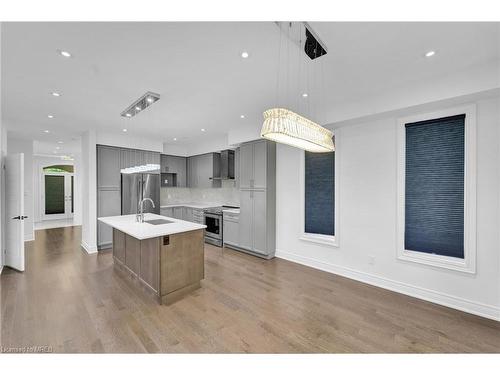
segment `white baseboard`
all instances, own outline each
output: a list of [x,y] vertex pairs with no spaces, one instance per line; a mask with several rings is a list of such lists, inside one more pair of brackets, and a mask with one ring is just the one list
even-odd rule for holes
[[0,274],[1,276],[4,266],[3,265],[1,266],[0,267]]
[[82,240],[81,245],[85,251],[89,254],[93,254],[97,253],[97,246],[89,246],[86,242]]
[[494,320],[500,321],[500,307],[480,303],[428,289],[400,282],[375,275],[326,262],[320,261],[300,255],[280,250],[276,250],[276,257],[335,274],[368,284],[424,300],[469,313]]

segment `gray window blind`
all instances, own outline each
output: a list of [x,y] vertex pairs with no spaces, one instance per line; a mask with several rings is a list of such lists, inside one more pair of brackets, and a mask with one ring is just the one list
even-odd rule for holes
[[464,258],[464,171],[465,149],[465,114],[449,117],[406,124],[405,205],[405,249],[459,258]]
[[334,235],[334,184],[335,152],[325,153],[317,153],[305,152],[305,232],[310,233],[328,235]]

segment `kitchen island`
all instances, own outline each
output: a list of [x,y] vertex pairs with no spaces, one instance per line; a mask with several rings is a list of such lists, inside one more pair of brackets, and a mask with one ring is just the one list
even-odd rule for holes
[[200,282],[204,277],[204,237],[205,225],[149,213],[145,213],[143,223],[136,222],[136,215],[128,215],[105,217],[97,219],[113,228],[113,258],[115,267],[142,286],[147,291],[154,295],[161,304],[171,304],[201,286]]

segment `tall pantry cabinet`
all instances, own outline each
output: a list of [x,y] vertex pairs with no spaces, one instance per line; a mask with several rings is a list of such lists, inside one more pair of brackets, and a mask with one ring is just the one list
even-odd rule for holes
[[240,197],[239,232],[238,246],[231,246],[268,259],[274,257],[275,252],[276,188],[276,143],[263,140],[259,140],[241,144],[239,152],[239,175]]

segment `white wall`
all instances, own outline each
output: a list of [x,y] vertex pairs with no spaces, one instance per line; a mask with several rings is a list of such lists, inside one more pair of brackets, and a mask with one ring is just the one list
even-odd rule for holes
[[[473,275],[396,260],[396,174],[397,170],[396,147],[396,126],[397,118],[404,115],[429,112],[425,106],[401,111],[375,120],[366,119],[337,129],[339,168],[337,175],[339,186],[339,247],[332,247],[300,241],[299,170],[301,152],[297,149],[278,144],[277,155],[277,256],[348,277],[481,315],[500,320],[500,236],[500,175],[499,171],[500,117],[500,97],[477,99],[477,135],[478,141],[477,190],[477,273]],[[376,258],[374,264],[369,264],[369,256]]]
[[144,150],[159,152],[163,152],[163,142],[160,140],[151,139],[143,137],[138,136],[134,134],[128,133],[113,133],[97,131],[96,136],[96,144],[108,145],[111,146]]
[[74,225],[82,225],[82,214],[83,204],[82,189],[83,177],[82,156],[81,152],[74,154],[74,159],[73,163],[74,167],[74,212],[73,221]]
[[3,216],[3,206],[4,202],[3,195],[4,190],[3,187],[3,132],[2,113],[2,109],[1,102],[2,104],[1,83],[1,55],[2,57],[1,48],[1,34],[2,24],[0,21],[0,274],[2,270],[4,262],[3,261],[4,248],[3,243],[3,221],[4,223]]
[[82,240],[81,246],[89,253],[93,253],[97,252],[97,212],[96,191],[97,187],[96,182],[96,141],[97,139],[95,130],[89,130],[83,134],[81,139],[82,143],[81,148],[82,152],[81,156],[82,176]]
[[28,218],[24,220],[24,231],[25,241],[30,241],[34,240],[34,222],[35,216],[34,203],[35,199],[34,194],[33,159],[33,141],[29,140],[19,139],[13,137],[8,134],[8,139],[7,139],[9,154],[14,153],[24,153],[24,215],[28,216]]

